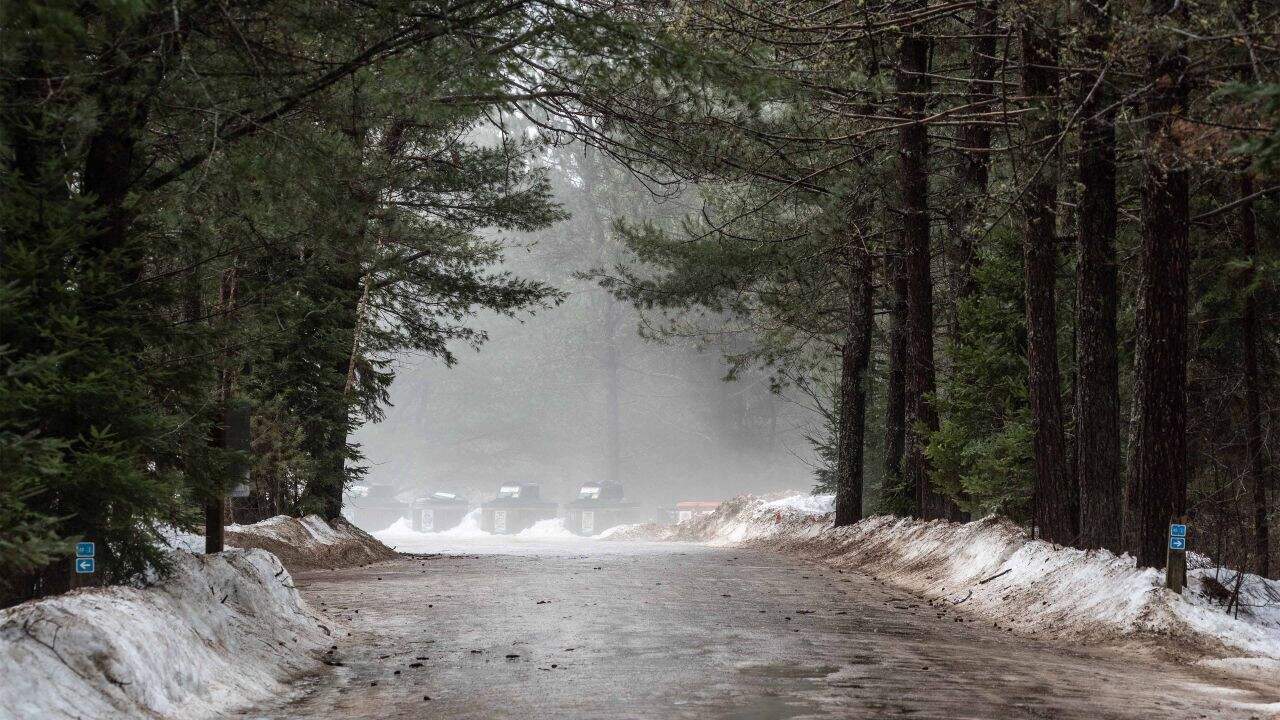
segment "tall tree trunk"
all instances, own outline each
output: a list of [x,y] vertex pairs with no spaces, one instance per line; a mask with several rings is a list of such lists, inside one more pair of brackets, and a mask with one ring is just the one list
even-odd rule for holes
[[[956,238],[953,244],[952,274],[952,292],[957,305],[976,292],[974,271],[977,264],[976,247],[983,230],[978,224],[981,219],[979,212],[988,194],[991,135],[991,126],[982,120],[962,125],[957,133],[960,150],[957,170],[961,196],[956,206],[955,223]],[[974,113],[990,110],[996,95],[993,85],[997,66],[996,51],[998,24],[992,0],[979,0],[975,6],[970,51],[970,76],[967,89],[968,99]],[[958,334],[958,318],[952,316],[952,338]]]
[[[348,458],[352,408],[355,404],[357,373],[362,338],[372,285],[372,262],[366,267],[369,226],[378,196],[377,192],[356,182],[350,188],[352,198],[361,211],[353,213],[352,246],[339,250],[333,285],[338,294],[342,317],[337,319],[336,326],[351,333],[350,352],[344,355],[335,351],[333,370],[341,373],[341,388],[328,407],[330,428],[317,480],[317,494],[325,520],[340,518],[347,479],[346,462]],[[361,177],[370,136],[360,82],[352,85],[349,123],[343,132],[352,146],[353,177]],[[392,159],[400,149],[405,127],[402,121],[394,121],[385,128],[382,148],[387,159]]]
[[885,410],[884,467],[882,495],[895,510],[904,510],[912,506],[914,494],[905,484],[902,472],[905,436],[906,308],[907,304],[903,254],[899,235],[898,246],[886,254],[884,265],[887,286],[890,288]]
[[346,479],[346,462],[348,450],[348,429],[345,423],[349,420],[349,411],[344,409],[341,415],[342,425],[337,426],[332,430],[326,450],[323,467],[319,471],[325,478],[322,493],[322,514],[326,520],[334,520],[341,517]]
[[1185,513],[1187,498],[1186,391],[1189,246],[1188,178],[1175,125],[1185,113],[1189,95],[1188,60],[1184,37],[1164,28],[1186,25],[1186,4],[1171,0],[1150,0],[1147,80],[1150,84],[1145,101],[1146,146],[1143,167],[1141,272],[1143,276],[1137,326],[1139,352],[1135,364],[1135,446],[1126,499],[1125,538],[1140,567],[1161,567],[1165,561],[1166,524]]
[[[929,41],[913,29],[901,39],[898,67],[895,76],[899,116],[917,121],[900,128],[898,175],[907,296],[905,393],[906,421],[904,461],[904,484],[914,492],[917,516],[927,518],[943,517],[949,514],[944,499],[932,489],[929,464],[925,451],[928,435],[938,428],[938,419],[929,397],[934,392],[934,329],[928,197],[928,143],[926,127],[922,122],[929,82],[927,78]],[[926,3],[920,2],[913,6],[922,9]]]
[[[235,263],[222,274],[219,290],[218,321],[223,338],[224,347],[218,364],[219,368],[215,404],[215,419],[210,429],[209,445],[216,452],[225,451],[228,447],[229,404],[234,391],[237,353],[234,349],[234,342],[230,335],[236,297],[237,269]],[[226,500],[223,462],[218,462],[217,471],[211,475],[205,498],[205,553],[221,553],[224,548],[225,505]]]
[[[352,368],[353,358],[349,353],[334,352],[332,372],[340,379],[341,385],[331,398],[328,408],[329,434],[319,466],[316,499],[320,500],[323,516],[329,521],[341,516],[343,497],[347,479],[346,462],[349,453],[348,442],[353,401],[356,390]],[[342,266],[333,286],[341,292],[341,297],[349,299],[349,304],[339,304],[345,317],[339,320],[340,326],[351,329],[353,340],[351,347],[355,349],[355,336],[359,322],[359,309],[364,275],[357,251],[349,251],[341,254],[339,262]],[[362,229],[356,233],[360,243],[365,240]]]
[[1106,549],[1121,551],[1121,479],[1117,340],[1116,197],[1116,143],[1112,85],[1104,67],[1111,41],[1111,12],[1109,0],[1084,0],[1079,18],[1084,34],[1084,56],[1079,88],[1081,125],[1078,169],[1080,189],[1079,206],[1076,317],[1077,384],[1076,391],[1080,547]]
[[[1265,390],[1259,365],[1259,347],[1260,335],[1257,302],[1252,292],[1244,296],[1242,319],[1242,341],[1244,353],[1244,374],[1246,406],[1246,446],[1248,458],[1248,472],[1251,480],[1254,517],[1255,561],[1254,572],[1263,577],[1270,577],[1270,550],[1266,471],[1263,446],[1261,401]],[[1250,287],[1257,250],[1256,220],[1252,201],[1245,201],[1241,206],[1238,224],[1242,253],[1250,264],[1249,276],[1240,285],[1244,288]],[[1251,174],[1246,169],[1241,176],[1239,185],[1242,199],[1254,194],[1254,182]]]
[[1028,388],[1034,430],[1033,443],[1035,466],[1034,489],[1037,525],[1043,538],[1066,545],[1075,541],[1075,518],[1071,474],[1064,441],[1061,390],[1057,352],[1057,330],[1055,293],[1057,254],[1056,219],[1059,123],[1057,118],[1058,62],[1056,30],[1041,24],[1039,19],[1025,17],[1021,27],[1023,91],[1033,105],[1026,122],[1027,133],[1021,154],[1022,172],[1030,174],[1022,200],[1025,219],[1024,252],[1026,301]]
[[[1250,168],[1244,167],[1239,178],[1239,190],[1242,201],[1237,227],[1242,253],[1250,268],[1238,286],[1246,290],[1243,299],[1241,337],[1244,354],[1244,375],[1246,407],[1246,450],[1248,462],[1247,471],[1252,497],[1254,517],[1254,572],[1263,577],[1271,577],[1268,493],[1268,478],[1263,446],[1262,407],[1266,392],[1259,356],[1260,335],[1257,301],[1250,289],[1256,272],[1257,252],[1257,237],[1256,216],[1251,198],[1255,189],[1254,178]],[[1253,0],[1242,0],[1237,14],[1246,30],[1253,30]],[[1262,82],[1251,62],[1242,63],[1241,82]]]
[[854,235],[846,245],[848,272],[848,303],[846,317],[846,336],[842,349],[836,479],[835,526],[850,525],[862,519],[864,469],[865,425],[867,390],[866,376],[871,352],[873,287],[872,276],[873,270],[870,252],[863,239]]
[[[951,345],[955,347],[964,342],[960,309],[977,292],[975,271],[978,264],[977,247],[984,230],[982,216],[988,194],[990,162],[991,126],[983,120],[962,124],[957,133],[958,151],[956,176],[960,196],[952,211],[951,232],[953,238],[948,248],[949,255],[950,281],[947,320]],[[971,112],[978,113],[991,110],[996,96],[994,84],[997,65],[996,52],[998,25],[993,0],[979,0],[974,9],[970,45],[970,70],[967,91]],[[951,503],[950,520],[969,521],[969,513],[961,511],[959,505]],[[954,361],[950,361],[947,366],[954,367]]]

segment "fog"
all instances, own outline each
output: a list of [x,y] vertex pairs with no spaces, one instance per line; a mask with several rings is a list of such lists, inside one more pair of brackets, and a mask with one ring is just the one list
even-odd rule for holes
[[[617,300],[584,274],[630,260],[610,224],[616,215],[638,218],[685,213],[676,200],[656,201],[626,174],[579,149],[562,149],[547,155],[552,187],[571,217],[542,232],[502,234],[508,248],[503,270],[543,281],[569,293],[561,305],[522,317],[480,316],[474,324],[490,336],[478,353],[461,343],[453,348],[459,361],[452,369],[435,360],[408,356],[396,358],[397,377],[391,389],[392,404],[381,423],[365,425],[355,436],[366,458],[368,483],[393,485],[403,490],[459,492],[474,502],[490,498],[502,482],[537,482],[545,499],[561,502],[571,499],[584,482],[620,481],[628,498],[650,508],[683,500],[721,500],[741,493],[810,488],[812,452],[802,435],[817,421],[814,414],[795,398],[771,393],[768,375],[756,368],[729,382],[721,347],[696,334],[657,341],[639,336],[644,317],[628,303]],[[752,339],[719,328],[715,337],[739,350]]]

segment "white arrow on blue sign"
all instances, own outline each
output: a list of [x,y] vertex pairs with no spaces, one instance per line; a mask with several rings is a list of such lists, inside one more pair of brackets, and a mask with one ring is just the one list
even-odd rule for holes
[[93,573],[95,570],[95,560],[92,558],[77,558],[75,568],[77,573],[82,574]]
[[1187,533],[1187,526],[1184,524],[1170,524],[1170,537],[1186,537]]
[[91,542],[80,542],[76,544],[76,556],[79,558],[91,558],[95,556],[95,543]]
[[1171,550],[1181,551],[1185,551],[1186,547],[1186,537],[1172,537],[1170,539],[1169,546]]

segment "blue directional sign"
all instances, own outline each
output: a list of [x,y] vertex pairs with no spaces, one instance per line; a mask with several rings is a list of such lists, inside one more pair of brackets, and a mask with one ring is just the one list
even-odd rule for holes
[[1170,524],[1170,537],[1186,537],[1187,533],[1187,526],[1184,524]]
[[93,558],[95,555],[95,542],[80,542],[76,544],[76,556],[79,558]]
[[87,574],[95,572],[95,558],[77,558],[75,562],[75,571],[79,574]]
[[1169,548],[1176,551],[1186,551],[1186,537],[1170,537]]

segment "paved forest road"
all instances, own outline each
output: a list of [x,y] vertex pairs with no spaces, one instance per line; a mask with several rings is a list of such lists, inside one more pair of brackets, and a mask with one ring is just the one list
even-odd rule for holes
[[1260,718],[1229,701],[1274,702],[1279,698],[1216,687],[1182,667],[1120,657],[1116,650],[1079,651],[1010,635],[957,617],[867,578],[800,563],[766,552],[673,545],[612,551],[597,542],[578,554],[496,555],[396,560],[365,568],[302,574],[296,579],[310,603],[348,625],[335,640],[335,666],[299,684],[296,697],[240,714],[247,718],[367,718],[381,720],[432,718],[1044,718]]

